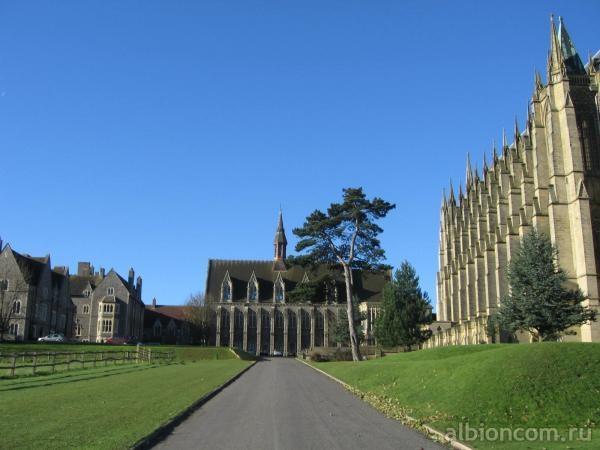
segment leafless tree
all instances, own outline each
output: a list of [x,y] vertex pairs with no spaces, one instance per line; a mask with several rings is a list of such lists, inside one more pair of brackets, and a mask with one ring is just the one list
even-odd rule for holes
[[194,341],[205,345],[209,344],[212,335],[215,327],[213,317],[214,315],[212,309],[206,305],[204,294],[200,293],[191,294],[186,302],[185,313],[186,320],[190,325]]
[[18,303],[22,298],[22,294],[27,292],[27,284],[22,281],[11,280],[11,283],[7,280],[0,280],[0,341],[3,341],[5,336],[9,331],[12,320],[17,318],[20,307]]

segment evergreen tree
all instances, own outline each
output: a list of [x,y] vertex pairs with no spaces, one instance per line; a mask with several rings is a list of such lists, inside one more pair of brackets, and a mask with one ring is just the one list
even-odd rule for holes
[[536,341],[555,340],[570,327],[583,324],[595,320],[595,311],[581,305],[584,296],[580,289],[570,289],[564,286],[567,279],[565,272],[556,264],[558,253],[547,236],[538,233],[535,228],[523,238],[518,250],[509,265],[508,276],[510,294],[503,299],[498,312],[499,325],[512,332],[521,330],[530,332]]
[[419,285],[419,279],[414,268],[405,260],[395,273],[394,278],[384,289],[380,313],[375,322],[375,336],[378,342],[385,346],[393,346],[402,345],[408,350],[413,346],[421,344],[431,336],[431,331],[424,326],[432,322],[431,305],[427,293],[422,291]]
[[[350,343],[350,334],[348,324],[347,311],[340,310],[334,325],[334,342],[343,346],[348,346]],[[364,335],[362,321],[366,318],[358,309],[356,301],[353,301],[354,324],[358,338],[360,344],[364,340]]]
[[350,319],[353,309],[354,290],[352,274],[353,269],[379,269],[385,253],[377,236],[384,230],[375,222],[385,217],[396,206],[377,197],[368,200],[362,188],[345,188],[343,192],[343,203],[332,203],[325,213],[317,209],[307,217],[302,227],[292,230],[300,239],[296,246],[296,251],[307,251],[299,257],[314,264],[327,264],[340,267],[343,271],[346,291],[346,307],[351,350],[354,362],[361,360],[359,345],[359,339],[354,321]]

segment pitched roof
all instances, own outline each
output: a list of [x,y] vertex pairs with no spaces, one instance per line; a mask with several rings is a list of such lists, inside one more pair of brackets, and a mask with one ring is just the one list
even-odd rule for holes
[[26,282],[33,285],[37,284],[43,272],[48,265],[49,257],[39,257],[35,258],[28,255],[21,254],[13,250],[9,246],[9,248],[18,264],[22,274]]
[[70,290],[71,296],[82,296],[89,284],[92,289],[95,289],[96,285],[96,281],[95,277],[91,276],[87,276],[72,275],[70,278]]
[[185,306],[159,306],[155,308],[150,307],[146,307],[144,314],[144,327],[147,328],[152,326],[157,318],[162,321],[166,320],[185,321]]
[[[228,271],[232,284],[232,301],[241,301],[246,299],[248,283],[254,271],[259,287],[259,301],[268,301],[273,299],[273,285],[279,273],[281,273],[287,291],[294,289],[296,285],[302,281],[308,272],[309,279],[313,280],[328,273],[341,283],[343,283],[343,275],[340,270],[333,270],[324,265],[313,270],[297,265],[291,266],[283,271],[276,271],[271,260],[225,260],[209,259],[206,292],[206,298],[208,302],[220,302],[221,290],[221,285]],[[353,270],[355,293],[361,301],[380,301],[383,288],[390,279],[389,272],[382,273]]]

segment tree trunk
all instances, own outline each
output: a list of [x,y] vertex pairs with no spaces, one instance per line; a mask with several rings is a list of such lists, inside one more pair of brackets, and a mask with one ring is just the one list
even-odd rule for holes
[[361,359],[359,344],[354,322],[354,318],[352,300],[353,289],[352,288],[352,275],[350,267],[344,264],[344,272],[346,288],[347,306],[348,325],[349,327],[350,341],[353,359],[355,361],[360,361]]

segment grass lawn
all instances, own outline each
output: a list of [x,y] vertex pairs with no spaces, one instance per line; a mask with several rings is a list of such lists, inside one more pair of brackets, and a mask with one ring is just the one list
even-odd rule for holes
[[251,363],[237,359],[210,360],[157,366],[141,365],[128,365],[76,371],[54,375],[0,380],[0,448],[81,448],[114,449],[127,448],[184,409],[209,391],[220,385]]
[[361,363],[345,362],[313,363],[319,368],[335,376],[366,394],[365,399],[392,416],[400,416],[404,413],[419,419],[441,431],[451,428],[458,430],[459,423],[468,423],[471,428],[479,428],[482,423],[485,428],[557,428],[563,438],[567,436],[570,427],[584,427],[583,436],[587,438],[587,427],[592,429],[593,441],[545,442],[490,442],[477,439],[466,442],[471,447],[485,449],[600,449],[600,434],[596,429],[600,421],[600,345],[576,343],[546,343],[541,344],[458,346],[395,355]]

